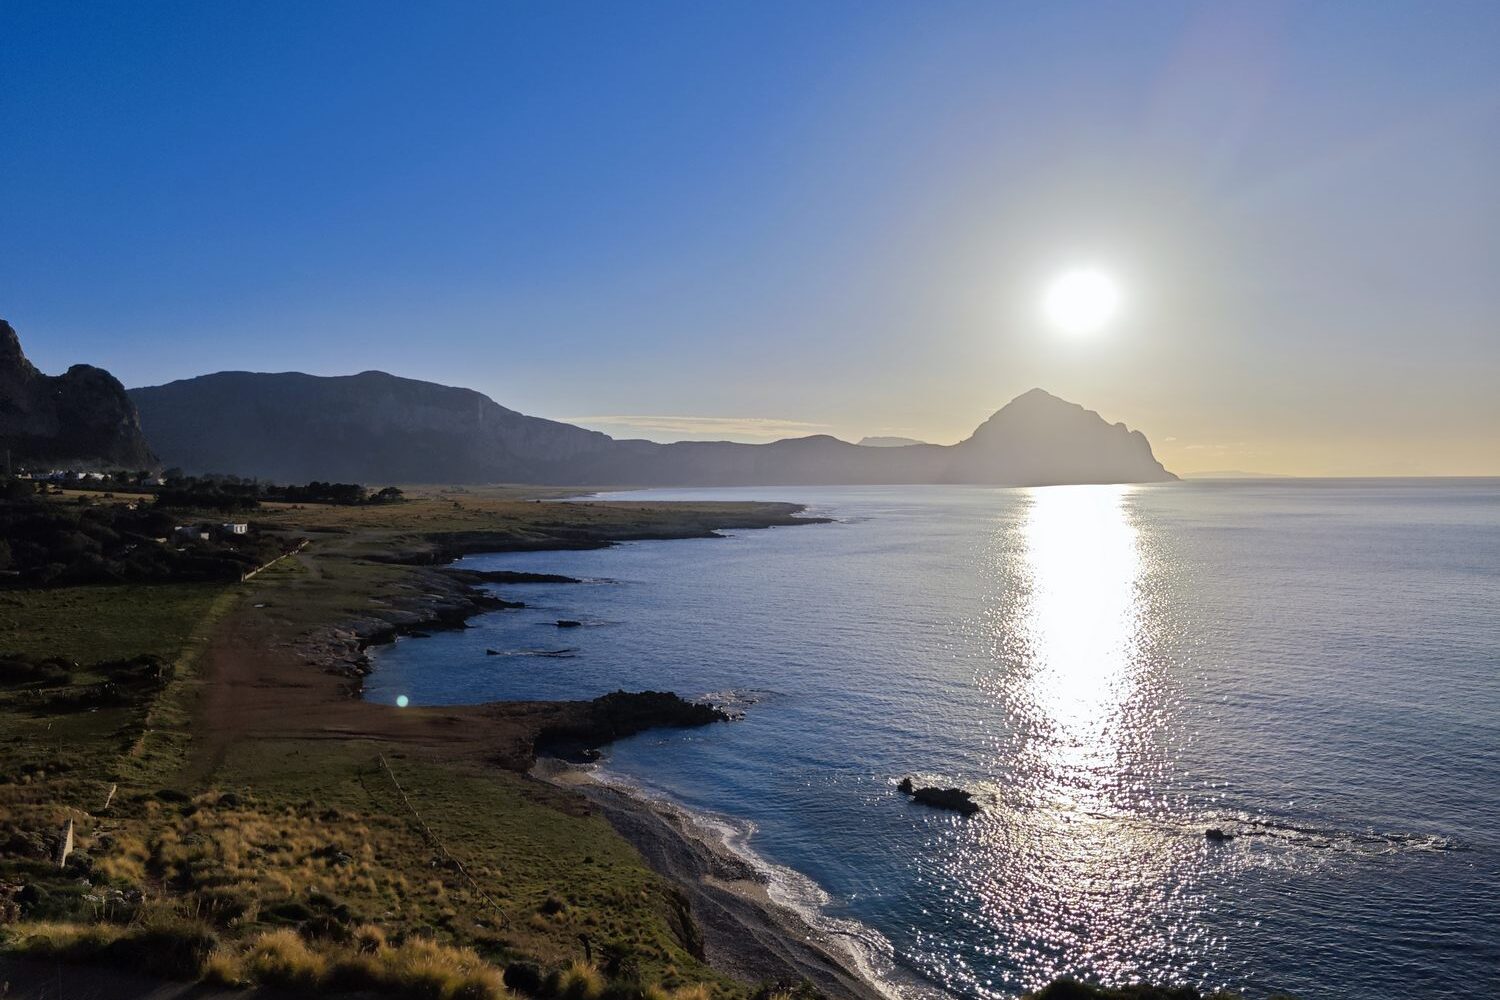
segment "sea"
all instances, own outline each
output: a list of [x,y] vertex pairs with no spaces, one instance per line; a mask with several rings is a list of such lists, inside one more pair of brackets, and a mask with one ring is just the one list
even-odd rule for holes
[[[1114,985],[1141,981],[1314,998],[1441,998],[1500,995],[1500,480],[1257,480],[1042,487],[802,487],[634,492],[612,498],[796,501],[831,523],[725,533],[725,538],[628,543],[604,550],[475,555],[463,566],[568,574],[586,582],[496,587],[527,607],[483,615],[467,629],[401,641],[378,652],[366,696],[421,704],[589,697],[622,688],[668,690],[730,707],[739,721],[691,730],[652,731],[609,747],[598,776],[693,810],[763,868],[778,897],[848,943],[894,995],[1011,998],[1064,974]],[[968,817],[915,804],[896,787],[908,775],[917,784],[970,789],[983,811]]]

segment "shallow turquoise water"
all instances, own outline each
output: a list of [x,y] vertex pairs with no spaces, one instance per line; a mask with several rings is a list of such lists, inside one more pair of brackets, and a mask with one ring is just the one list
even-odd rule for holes
[[[368,696],[425,703],[590,696],[620,687],[707,695],[744,709],[744,721],[702,730],[646,734],[611,749],[605,771],[742,825],[758,855],[807,876],[786,885],[905,979],[965,997],[1007,997],[1064,972],[1118,982],[1145,979],[1320,997],[1468,997],[1500,983],[1500,480],[1191,483],[1008,490],[967,487],[793,488],[628,495],[791,499],[839,523],[734,534],[723,540],[634,543],[603,551],[476,556],[469,565],[569,573],[595,583],[502,587],[530,607],[481,617],[472,629],[401,642],[379,653]],[[904,775],[977,789],[987,811],[969,820],[912,806],[894,788]],[[1238,835],[1218,845],[1203,837],[1210,825]],[[555,629],[558,617],[585,621],[581,629]]]

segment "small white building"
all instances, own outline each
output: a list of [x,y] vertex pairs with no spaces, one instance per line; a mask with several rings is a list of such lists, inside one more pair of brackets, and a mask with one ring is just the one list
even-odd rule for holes
[[247,534],[248,528],[248,524],[244,522],[227,522],[220,525],[220,529],[223,533],[231,535],[243,535]]

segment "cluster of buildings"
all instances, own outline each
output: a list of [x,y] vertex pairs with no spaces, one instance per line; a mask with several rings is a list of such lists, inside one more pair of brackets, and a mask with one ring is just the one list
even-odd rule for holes
[[174,526],[173,537],[179,540],[192,541],[210,541],[218,538],[227,540],[246,535],[248,531],[248,522],[226,522],[215,524],[191,524]]
[[[45,471],[21,471],[16,474],[16,478],[51,483],[104,482],[113,478],[110,474],[96,471],[54,470]],[[167,480],[159,476],[149,476],[131,484],[145,487],[164,486]]]

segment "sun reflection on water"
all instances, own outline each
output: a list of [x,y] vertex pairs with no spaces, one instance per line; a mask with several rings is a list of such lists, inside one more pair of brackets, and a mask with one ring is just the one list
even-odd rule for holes
[[1129,486],[1075,486],[1032,490],[1022,529],[1024,610],[1013,626],[1019,653],[1025,656],[1024,688],[1017,692],[1030,703],[1032,724],[1041,730],[1031,748],[1046,753],[1050,771],[1076,788],[1081,771],[1095,772],[1115,764],[1119,749],[1121,714],[1137,683],[1136,652],[1140,644],[1139,580],[1142,564],[1136,531],[1125,509]]
[[1179,869],[1185,860],[1157,821],[1165,710],[1153,669],[1151,559],[1133,515],[1131,486],[1068,486],[1029,490],[1014,516],[1005,520],[990,552],[993,599],[984,620],[994,657],[980,680],[1004,715],[994,721],[996,795],[1005,805],[969,846],[962,865],[994,873],[980,907],[994,927],[1026,928],[1029,934],[1002,943],[1013,986],[1034,987],[1058,974],[1088,975],[1126,982],[1153,962],[1184,972],[1204,955],[1204,941],[1190,914],[1198,906]]

